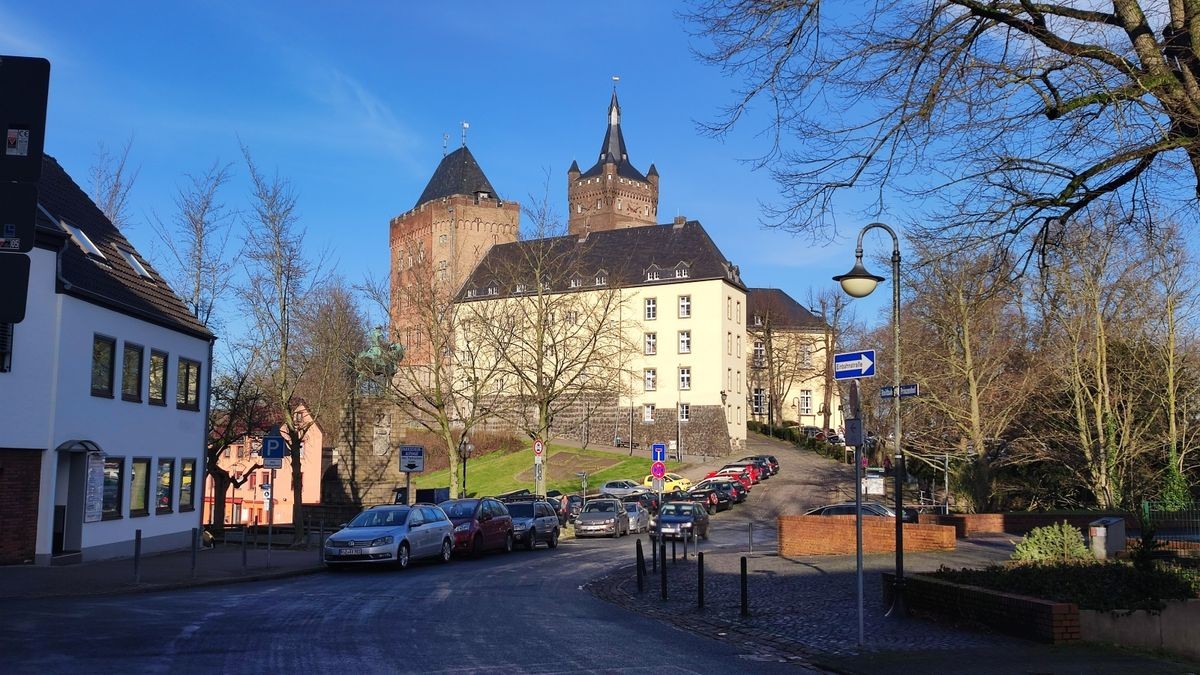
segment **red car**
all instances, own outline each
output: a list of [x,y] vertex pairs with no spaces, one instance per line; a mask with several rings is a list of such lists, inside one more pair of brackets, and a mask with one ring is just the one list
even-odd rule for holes
[[742,462],[729,463],[722,467],[722,470],[729,469],[744,469],[749,473],[753,483],[757,484],[763,477],[760,473],[758,465],[754,462]]
[[490,498],[449,500],[438,505],[454,523],[454,552],[465,553],[477,557],[487,550],[500,550],[512,552],[514,544],[514,534],[511,516],[504,505],[496,499]]
[[744,468],[724,468],[720,470],[708,473],[705,477],[707,479],[716,477],[729,478],[737,481],[749,492],[754,482],[749,471]]

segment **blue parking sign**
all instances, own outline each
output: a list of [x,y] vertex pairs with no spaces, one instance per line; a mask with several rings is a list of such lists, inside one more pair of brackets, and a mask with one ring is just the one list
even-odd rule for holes
[[666,454],[667,446],[663,443],[652,444],[652,462],[666,462]]

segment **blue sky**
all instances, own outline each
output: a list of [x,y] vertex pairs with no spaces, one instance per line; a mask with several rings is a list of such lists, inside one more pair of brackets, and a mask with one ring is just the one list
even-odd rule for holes
[[[293,181],[311,251],[330,250],[337,272],[354,283],[369,273],[386,275],[388,219],[412,207],[441,157],[443,132],[457,146],[462,120],[471,123],[467,142],[500,195],[526,203],[543,193],[548,174],[551,203],[565,216],[566,169],[574,159],[589,167],[602,142],[612,75],[619,75],[624,132],[633,164],[645,172],[652,161],[661,172],[660,221],[681,214],[701,221],[750,285],[780,287],[802,302],[853,263],[853,238],[864,221],[843,217],[839,238],[832,245],[761,228],[761,203],[774,201],[778,191],[768,175],[740,161],[761,154],[766,142],[753,118],[722,141],[703,136],[695,123],[716,117],[738,83],[693,58],[690,39],[672,4],[656,2],[557,3],[354,3],[255,2],[95,3],[47,1],[0,6],[0,53],[47,57],[52,65],[46,147],[86,190],[99,142],[115,150],[133,136],[132,164],[140,170],[131,200],[133,226],[126,235],[160,267],[162,249],[150,224],[153,212],[167,219],[184,173],[200,173],[216,160],[235,163],[235,178],[223,196],[230,207],[245,208],[248,186],[237,143],[246,143],[259,165]],[[858,317],[872,324],[891,293],[881,292],[856,303]],[[868,243],[868,256],[885,249],[883,238]]]

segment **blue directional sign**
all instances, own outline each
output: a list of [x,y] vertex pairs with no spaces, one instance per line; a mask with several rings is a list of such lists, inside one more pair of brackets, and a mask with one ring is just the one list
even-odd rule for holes
[[283,437],[277,434],[273,434],[264,437],[262,442],[261,455],[263,459],[283,459],[286,455],[286,445]]
[[666,454],[667,446],[663,443],[652,444],[652,462],[666,462]]
[[871,377],[875,375],[875,350],[863,350],[851,352],[835,354],[834,363],[835,380],[855,379],[865,377]]

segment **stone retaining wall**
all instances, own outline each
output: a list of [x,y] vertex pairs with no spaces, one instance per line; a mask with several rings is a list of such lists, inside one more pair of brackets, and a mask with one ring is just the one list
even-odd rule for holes
[[919,523],[954,526],[957,538],[967,538],[983,534],[1008,534],[1023,535],[1035,528],[1060,523],[1065,521],[1086,533],[1089,524],[1098,519],[1106,517],[1124,517],[1126,529],[1135,529],[1139,527],[1137,520],[1130,514],[1118,512],[1096,512],[1083,514],[1017,513],[948,514],[920,514]]
[[[1000,632],[1033,640],[1058,644],[1081,640],[1080,611],[1075,604],[1049,601],[1027,596],[1006,593],[972,586],[960,585],[923,575],[912,575],[905,578],[905,601],[909,609],[980,623]],[[890,606],[894,580],[894,574],[883,573],[883,592],[885,606]]]
[[[778,521],[779,554],[786,556],[823,555],[846,555],[856,553],[855,516],[779,516]],[[904,527],[904,548],[906,552],[944,550],[954,550],[956,546],[954,528],[949,526],[905,523]],[[863,517],[863,553],[883,553],[895,551],[895,524],[893,519],[874,517]]]
[[1112,611],[1080,610],[1080,636],[1084,641],[1102,642],[1149,650],[1161,650],[1177,655],[1193,659],[1200,659],[1200,599],[1166,601],[1164,609],[1156,613],[1139,610],[1130,612]]

